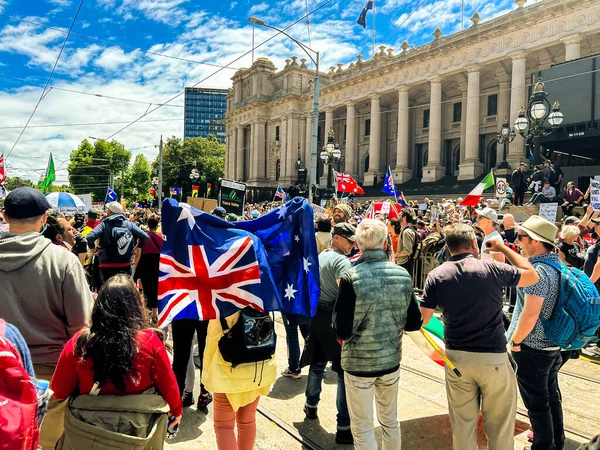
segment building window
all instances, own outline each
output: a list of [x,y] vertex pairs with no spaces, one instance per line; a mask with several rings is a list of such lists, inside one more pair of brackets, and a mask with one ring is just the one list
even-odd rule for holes
[[275,140],[278,141],[280,140],[280,128],[281,127],[277,126],[275,128]]
[[423,111],[423,128],[429,128],[430,116],[430,110],[428,109]]
[[276,181],[279,181],[281,169],[281,165],[280,160],[277,160],[276,162],[275,177]]
[[497,101],[498,99],[497,94],[493,94],[488,96],[487,115],[488,116],[493,116],[497,115]]
[[370,133],[371,119],[366,119],[365,122],[365,131],[364,135],[366,136],[370,136]]
[[453,104],[453,122],[461,122],[462,110],[462,102],[458,102]]

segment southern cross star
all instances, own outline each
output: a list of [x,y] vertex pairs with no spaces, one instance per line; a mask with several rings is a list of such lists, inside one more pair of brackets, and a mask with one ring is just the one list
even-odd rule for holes
[[288,206],[285,204],[281,206],[278,212],[278,215],[280,219],[285,218],[285,217],[287,213]]
[[313,264],[309,262],[308,258],[304,257],[303,260],[303,266],[306,273],[308,273],[310,269],[309,268],[310,264],[311,265]]
[[300,239],[299,235],[295,235],[294,237],[294,241],[297,242],[301,241],[300,240]]
[[293,284],[287,284],[287,287],[285,291],[285,297],[289,299],[290,301],[292,298],[296,298],[294,294],[298,291],[294,289],[293,288]]
[[195,217],[200,216],[202,212],[193,208],[189,204],[183,203],[178,204],[182,209],[179,217],[177,221],[187,220],[191,230],[196,226],[196,222]]

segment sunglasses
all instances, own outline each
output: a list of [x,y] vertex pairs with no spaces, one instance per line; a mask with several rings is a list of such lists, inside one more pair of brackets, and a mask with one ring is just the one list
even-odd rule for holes
[[521,234],[517,233],[516,236],[516,240],[524,239],[525,238],[529,238],[529,235],[527,234]]

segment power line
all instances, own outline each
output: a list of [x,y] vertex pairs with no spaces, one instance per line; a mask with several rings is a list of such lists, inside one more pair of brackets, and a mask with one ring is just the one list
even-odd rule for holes
[[[138,50],[146,54],[153,55],[180,61],[222,68],[227,68],[233,70],[238,70],[238,68],[223,66],[216,64],[183,58],[142,49],[124,44],[121,44],[81,34],[75,32],[71,32],[72,35],[107,45],[110,47],[118,47],[130,50]],[[5,17],[13,20],[56,31],[63,33],[67,33],[67,30],[60,28],[50,26],[27,19],[23,19],[13,16],[2,14],[0,14],[0,17]]]
[[[147,105],[159,105],[160,103],[142,101],[118,97],[95,93],[57,87],[58,86],[50,86],[50,91],[51,89],[62,91],[79,94],[103,98],[128,102]],[[0,72],[0,76],[18,81],[33,87],[43,87],[39,85],[30,84],[27,80],[12,76],[1,73]],[[184,105],[164,105],[166,106],[180,108],[184,108]]]
[[385,42],[399,30],[408,20],[427,0],[422,0],[410,13],[390,34],[382,41]]
[[[79,123],[55,124],[51,124],[33,125],[27,127],[29,128],[48,128],[71,127],[83,126],[102,125],[113,125],[129,123],[129,121],[114,121],[112,122],[101,122]],[[157,119],[141,121],[139,122],[142,123],[164,122],[171,121],[181,121],[184,119],[178,118],[174,118],[170,119]],[[16,129],[23,128],[20,126],[6,126],[4,127],[0,127],[0,130],[7,129]]]
[[51,80],[57,65],[59,61],[68,40],[70,34],[81,9],[83,4],[84,0],[80,0],[80,2],[64,40],[51,72],[46,83],[43,91],[30,116],[14,144],[8,154],[6,155],[5,160],[8,160],[8,158],[20,140],[31,120],[36,112],[39,105],[46,94],[46,90]]
[[[289,25],[281,31],[278,32],[240,56],[231,61],[231,62],[205,77],[200,81],[193,85],[192,87],[196,87],[232,64],[238,61],[244,57],[252,53],[255,49],[260,47],[281,34],[281,32],[287,30],[318,11],[334,0],[327,0],[309,13]],[[129,124],[106,138],[109,139],[120,133],[134,124],[144,117],[159,109],[163,106],[168,104],[185,93],[185,90],[184,90],[159,106],[151,110],[146,112],[141,116],[133,121]]]

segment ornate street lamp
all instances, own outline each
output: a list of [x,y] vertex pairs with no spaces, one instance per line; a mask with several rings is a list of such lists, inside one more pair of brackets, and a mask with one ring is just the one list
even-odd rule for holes
[[[540,150],[539,139],[549,135],[562,124],[564,117],[561,111],[559,102],[556,100],[551,108],[545,86],[540,76],[534,86],[533,93],[529,99],[527,109],[521,108],[514,125],[517,132],[527,140],[534,139],[534,148],[533,152],[534,164],[540,164],[542,161]],[[546,128],[544,124],[547,119],[551,128]]]
[[497,140],[498,144],[504,146],[503,151],[503,161],[499,164],[498,169],[510,170],[511,168],[506,159],[507,157],[507,148],[508,144],[514,140],[516,136],[514,129],[510,129],[509,123],[506,117],[505,120],[500,131],[497,134]]
[[197,182],[200,177],[200,175],[196,167],[196,163],[194,160],[193,165],[193,167],[189,176],[189,177],[192,182],[192,183]]
[[339,169],[339,165],[342,160],[342,154],[340,149],[338,145],[336,145],[334,140],[335,136],[334,132],[331,127],[328,133],[327,144],[323,147],[323,151],[319,154],[324,164],[328,166],[328,170],[327,187],[328,190],[332,189],[332,165],[334,162],[338,164],[338,171]]

